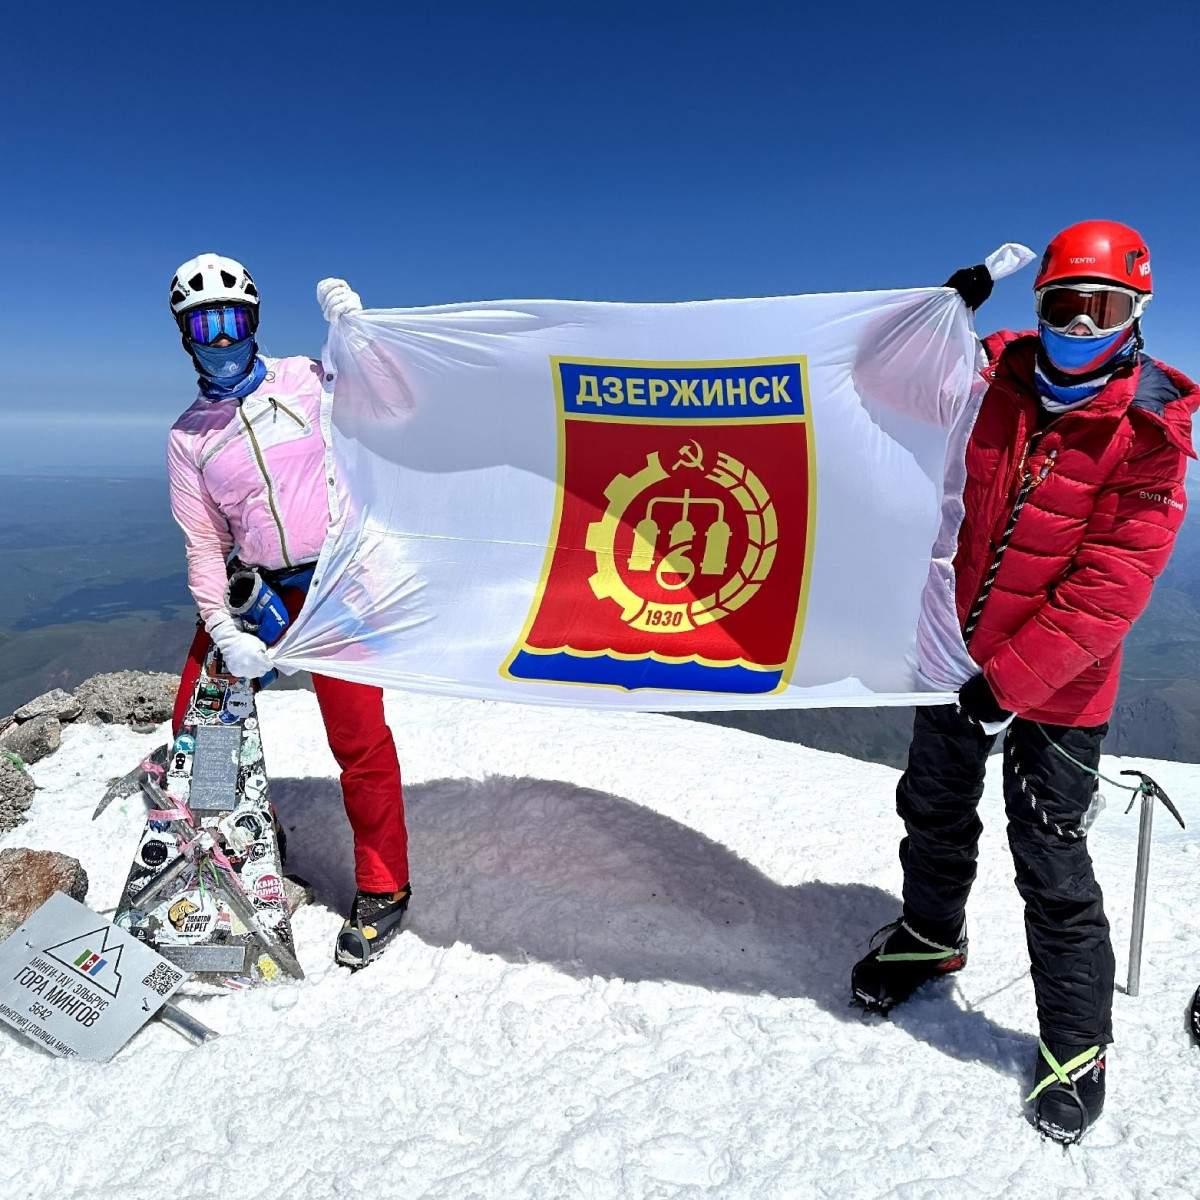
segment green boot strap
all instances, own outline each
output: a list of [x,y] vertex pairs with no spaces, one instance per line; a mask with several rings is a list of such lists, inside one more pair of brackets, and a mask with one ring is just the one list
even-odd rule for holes
[[929,952],[885,953],[876,954],[876,962],[933,962],[938,961],[960,952],[960,948],[956,947],[941,946],[920,935],[906,923],[901,922],[900,927],[904,929],[912,936],[931,946],[935,949]]
[[1026,1099],[1026,1103],[1032,1102],[1043,1090],[1056,1082],[1061,1083],[1073,1089],[1073,1083],[1069,1073],[1083,1066],[1100,1055],[1100,1046],[1091,1047],[1064,1064],[1059,1064],[1049,1050],[1044,1042],[1039,1038],[1040,1053],[1051,1069],[1051,1073],[1041,1080]]

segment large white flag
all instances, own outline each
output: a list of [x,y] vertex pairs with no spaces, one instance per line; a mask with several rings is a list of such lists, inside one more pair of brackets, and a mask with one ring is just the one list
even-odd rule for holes
[[330,444],[334,522],[303,611],[276,652],[277,663],[375,684],[493,699],[640,709],[756,708],[942,701],[972,669],[959,635],[948,562],[930,573],[948,443],[969,426],[968,397],[977,354],[966,308],[954,292],[944,288],[660,305],[523,300],[359,313],[334,321],[326,350],[326,431]]

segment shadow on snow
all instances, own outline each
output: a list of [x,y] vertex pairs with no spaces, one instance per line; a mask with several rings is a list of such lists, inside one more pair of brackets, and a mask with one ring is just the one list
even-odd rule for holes
[[[871,932],[897,915],[899,899],[872,885],[815,881],[784,887],[726,848],[688,827],[620,797],[554,780],[491,777],[484,780],[444,779],[405,787],[414,893],[408,929],[428,944],[445,947],[460,942],[510,961],[541,961],[573,976],[668,981],[720,991],[809,998],[843,1021],[864,1019],[848,1002],[849,972]],[[354,893],[351,837],[335,780],[281,779],[272,781],[272,798],[288,831],[288,869],[311,881],[318,901],[344,914]],[[948,984],[930,985],[890,1018],[911,1035],[958,1059],[988,1063],[1009,1074],[1025,1075],[1037,1042],[947,1001]]]

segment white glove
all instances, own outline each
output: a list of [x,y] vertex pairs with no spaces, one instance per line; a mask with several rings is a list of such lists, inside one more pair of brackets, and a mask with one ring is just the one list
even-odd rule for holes
[[250,680],[261,678],[275,668],[264,643],[256,636],[238,628],[237,623],[228,613],[220,612],[211,617],[205,624],[205,628],[220,651],[230,674]]
[[1000,280],[1016,272],[1034,260],[1036,256],[1032,250],[1020,243],[1006,243],[986,257],[985,263],[993,280]]
[[363,305],[360,296],[353,291],[345,280],[328,278],[318,282],[316,293],[324,318],[330,324],[336,319],[354,313],[362,311]]

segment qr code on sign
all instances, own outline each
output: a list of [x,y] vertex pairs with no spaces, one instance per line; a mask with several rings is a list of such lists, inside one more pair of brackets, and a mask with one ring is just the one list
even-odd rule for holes
[[151,989],[159,995],[166,996],[182,979],[184,974],[161,962],[142,981],[142,985]]

